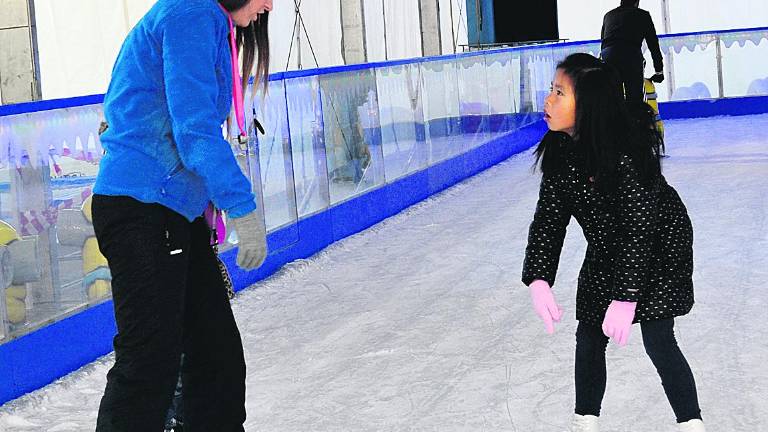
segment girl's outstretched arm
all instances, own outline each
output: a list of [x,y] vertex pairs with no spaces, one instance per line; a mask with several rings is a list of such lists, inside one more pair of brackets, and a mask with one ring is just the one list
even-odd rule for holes
[[570,207],[564,190],[566,183],[559,174],[545,174],[542,179],[540,188],[539,197],[534,217],[529,229],[528,241],[523,269],[522,280],[525,285],[530,285],[534,280],[539,279],[546,281],[550,286],[554,286],[561,251],[567,228],[571,215]]

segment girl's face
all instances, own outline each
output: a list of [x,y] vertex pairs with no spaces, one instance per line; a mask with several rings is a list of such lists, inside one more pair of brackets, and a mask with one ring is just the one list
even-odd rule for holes
[[558,69],[553,80],[551,90],[549,94],[545,99],[544,109],[545,119],[549,129],[553,131],[565,132],[572,136],[575,128],[576,110],[576,104],[573,84],[569,76],[560,69]]
[[243,7],[231,13],[232,18],[235,24],[240,27],[247,27],[254,21],[258,21],[258,16],[265,12],[268,12],[272,10],[272,0],[249,0]]

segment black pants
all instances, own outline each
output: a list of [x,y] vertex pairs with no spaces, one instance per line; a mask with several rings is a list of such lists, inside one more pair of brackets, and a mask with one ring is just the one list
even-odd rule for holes
[[93,222],[100,249],[110,264],[117,333],[114,342],[116,362],[107,375],[107,384],[100,406],[96,430],[100,432],[161,432],[179,375],[180,357],[184,352],[182,375],[186,431],[242,431],[245,418],[245,365],[242,344],[222,279],[210,244],[209,229],[201,217],[191,223],[180,215],[160,205],[141,203],[131,198],[95,195],[93,199]]
[[[674,319],[666,319],[641,323],[642,336],[645,349],[658,372],[666,395],[679,423],[701,418],[694,378],[688,363],[678,347],[674,334]],[[577,341],[575,362],[576,414],[599,416],[606,385],[606,366],[605,353],[608,340],[599,326],[579,322],[576,337]]]
[[624,86],[626,100],[631,101],[638,101],[642,102],[644,98],[644,59],[642,53],[638,50],[632,50],[619,47],[613,47],[602,50],[601,55],[604,61],[613,67],[616,71]]

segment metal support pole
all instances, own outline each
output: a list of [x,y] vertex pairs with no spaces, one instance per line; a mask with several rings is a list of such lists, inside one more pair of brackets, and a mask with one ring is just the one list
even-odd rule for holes
[[440,19],[439,0],[418,0],[420,33],[421,43],[421,56],[433,56],[441,54],[441,38]]
[[367,54],[365,36],[364,12],[362,0],[340,0],[342,31],[342,53],[345,64],[358,64],[367,62]]
[[384,37],[383,37],[385,52],[385,61],[389,60],[388,48],[387,33],[387,28],[386,9],[385,0],[382,0],[382,14],[384,33],[383,31]]
[[12,104],[40,99],[39,82],[37,74],[39,70],[36,28],[34,20],[34,5],[31,0],[1,0],[0,4],[3,16],[0,20],[0,74],[2,78],[0,82],[1,104]]
[[722,52],[721,39],[719,34],[715,36],[716,50],[717,71],[718,81],[718,92],[719,98],[724,98],[724,82],[723,78],[722,57],[723,59]]
[[[6,276],[4,273],[0,275],[0,342],[2,342],[7,336],[9,332],[7,313],[6,298],[7,294],[6,293],[6,278],[13,275]],[[6,246],[0,246],[0,251],[6,252],[5,251]]]
[[42,100],[42,92],[40,74],[40,69],[39,52],[37,30],[36,26],[35,7],[34,0],[28,0],[28,10],[30,29],[30,39],[31,53],[33,68],[33,81],[31,85],[32,100]]

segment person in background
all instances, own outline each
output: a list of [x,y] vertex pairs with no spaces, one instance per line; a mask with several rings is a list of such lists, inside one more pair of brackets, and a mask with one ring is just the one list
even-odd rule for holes
[[644,60],[641,43],[645,40],[653,60],[655,74],[650,78],[653,82],[660,83],[664,80],[663,67],[663,60],[654,24],[650,15],[647,11],[639,8],[639,0],[621,0],[620,6],[605,14],[601,32],[601,57],[618,71],[624,86],[626,100],[643,101],[644,71]]
[[[94,186],[93,223],[100,248],[110,265],[117,334],[114,339],[115,363],[109,371],[95,429],[100,432],[161,431],[179,376],[181,353],[185,427],[191,431],[242,432],[245,419],[245,362],[241,339],[230,305],[227,290],[211,242],[211,229],[202,215],[211,206],[226,211],[239,237],[237,265],[247,270],[259,267],[267,255],[264,222],[258,215],[252,186],[240,169],[221,128],[234,102],[237,109],[242,103],[241,91],[256,64],[256,82],[267,79],[269,56],[267,17],[272,7],[272,0],[158,0],[127,36],[116,61],[103,105],[108,128],[100,138],[106,151]],[[242,51],[242,80],[235,53]]]

